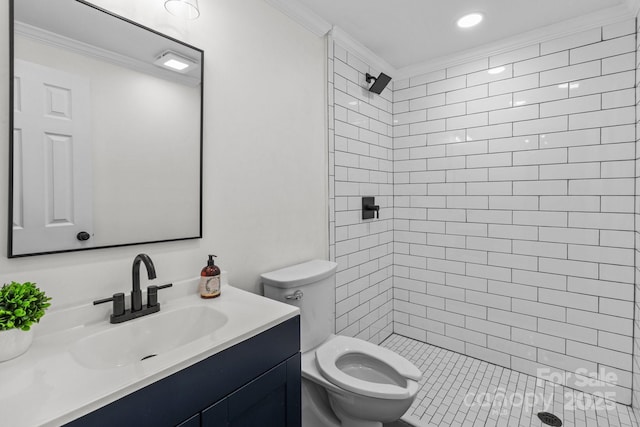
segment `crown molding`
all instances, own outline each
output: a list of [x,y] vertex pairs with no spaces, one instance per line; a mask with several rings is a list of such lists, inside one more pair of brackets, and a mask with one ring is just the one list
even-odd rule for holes
[[372,67],[379,71],[392,75],[396,72],[395,68],[345,31],[333,25],[320,17],[310,9],[299,2],[295,0],[264,0],[269,4],[283,13],[316,35],[322,37],[329,34],[332,39],[360,59],[364,61]]
[[200,84],[200,79],[186,75],[176,73],[171,71],[165,70],[153,64],[85,43],[21,22],[15,20],[14,27],[15,33],[32,39],[44,44],[60,48],[91,57],[120,66],[157,77],[194,87]]
[[316,14],[311,10],[297,1],[293,0],[264,0],[269,4],[289,17],[317,36],[322,37],[326,35],[332,28],[331,24]]
[[377,71],[381,71],[389,75],[394,78],[398,71],[390,64],[361,43],[345,31],[336,26],[333,26],[330,35],[333,40],[373,68]]
[[488,44],[456,53],[402,68],[397,70],[397,79],[401,79],[420,75],[496,55],[539,43],[559,38],[605,25],[636,17],[637,13],[640,8],[640,0],[625,0],[625,4],[602,10],[523,33],[499,42]]

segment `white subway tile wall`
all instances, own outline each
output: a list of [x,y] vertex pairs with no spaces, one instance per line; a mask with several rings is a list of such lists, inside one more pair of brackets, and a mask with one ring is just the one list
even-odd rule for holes
[[[386,184],[393,183],[393,198],[383,199],[385,209],[393,205],[394,215],[382,211],[385,219],[393,217],[393,332],[534,376],[539,368],[557,371],[564,378],[575,378],[577,371],[595,376],[602,386],[614,391],[617,401],[628,404],[632,399],[631,381],[633,366],[640,367],[633,359],[633,291],[637,258],[631,233],[638,235],[634,198],[636,187],[636,36],[634,19],[397,82],[393,98],[393,122],[393,177],[386,176]],[[347,283],[338,315],[348,317],[338,323],[352,333],[370,337],[369,325],[350,321],[371,312],[360,308],[361,295],[348,302],[353,293],[364,289]],[[363,242],[341,232],[344,238],[340,243],[343,271],[370,261],[370,253],[356,257]],[[336,179],[336,194],[346,197],[375,187],[370,170],[347,181]],[[336,152],[336,168],[358,168],[364,153],[354,151]],[[357,124],[336,121],[336,138],[361,139]],[[362,80],[364,71],[350,66],[337,58],[336,76]],[[370,236],[356,213],[340,220]],[[335,98],[371,103],[364,92],[341,94]],[[368,287],[372,277],[355,274],[348,279]],[[382,226],[378,238],[392,237],[390,228]],[[592,391],[580,381],[574,381],[573,388]],[[381,295],[379,285],[369,296]],[[640,394],[634,393],[636,404],[640,403]]]
[[[545,369],[572,388],[593,393],[594,382],[619,402],[640,406],[640,391],[632,390],[632,372],[636,372],[635,385],[640,384],[640,347],[640,322],[632,320],[640,318],[640,290],[635,290],[640,254],[635,248],[640,237],[638,180],[636,80],[636,23],[629,20],[395,82],[380,95],[368,93],[364,74],[379,72],[330,39],[328,47],[329,205],[330,258],[338,263],[336,294],[336,332],[380,343],[393,332],[531,375]],[[375,196],[381,219],[361,220],[361,196]]]
[[[620,290],[620,293],[624,293],[626,301],[634,300],[634,315],[633,340],[633,387],[632,406],[637,419],[640,419],[640,269],[640,224],[638,216],[640,213],[640,189],[639,185],[640,173],[640,152],[639,148],[640,140],[640,132],[637,130],[640,126],[640,122],[638,118],[639,107],[638,102],[640,99],[636,94],[636,129],[635,171],[634,175],[635,179],[635,187],[634,192],[635,196],[634,211],[635,218],[634,233],[634,245],[635,269],[634,273],[635,279],[635,300],[630,298],[631,289]],[[640,76],[640,67],[636,68],[636,91],[638,86],[637,80]],[[636,44],[640,28],[638,25],[639,19],[636,19]],[[640,54],[640,47],[637,47],[636,53],[635,65]],[[624,241],[616,240],[620,242],[617,246],[621,247],[625,246]],[[616,62],[622,65],[626,60]],[[627,246],[631,248],[631,243],[627,241]],[[620,69],[617,65],[615,69]]]
[[[424,100],[426,106],[417,110],[406,109],[393,116],[391,83],[379,96],[367,91],[366,72],[376,76],[378,72],[330,39],[328,43],[329,153],[329,215],[330,259],[338,263],[336,291],[336,333],[358,337],[379,344],[392,333],[393,307],[393,119],[398,120],[396,131],[408,137],[413,123],[426,124],[428,100]],[[362,220],[362,196],[374,196],[376,204],[380,206],[379,219]],[[426,85],[398,91],[400,97],[414,98],[426,94]],[[420,155],[416,153],[413,160],[409,160],[405,167],[426,169],[427,152]],[[426,145],[426,140],[414,142],[407,138],[405,145],[410,146]]]

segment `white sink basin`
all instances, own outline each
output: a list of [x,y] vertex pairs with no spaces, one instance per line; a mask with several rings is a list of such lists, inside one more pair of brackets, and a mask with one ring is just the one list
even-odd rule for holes
[[80,364],[91,369],[110,369],[125,366],[152,358],[177,348],[213,333],[227,323],[229,317],[213,308],[204,306],[197,306],[156,313],[118,325],[112,325],[107,329],[85,337],[72,344],[69,350],[75,360]]

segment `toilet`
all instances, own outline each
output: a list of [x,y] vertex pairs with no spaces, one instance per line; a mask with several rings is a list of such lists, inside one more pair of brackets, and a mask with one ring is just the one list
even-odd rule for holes
[[396,421],[409,409],[419,389],[418,382],[422,375],[418,368],[405,358],[387,349],[357,338],[334,335],[335,284],[337,263],[321,260],[314,260],[261,275],[265,297],[300,307],[302,367],[302,419],[304,427],[380,427],[385,423]]

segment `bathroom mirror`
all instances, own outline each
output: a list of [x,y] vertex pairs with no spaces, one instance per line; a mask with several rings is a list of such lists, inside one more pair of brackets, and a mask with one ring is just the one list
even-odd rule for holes
[[202,237],[202,79],[203,51],[113,14],[82,0],[10,0],[11,39],[11,110],[8,256],[12,257],[198,238]]

